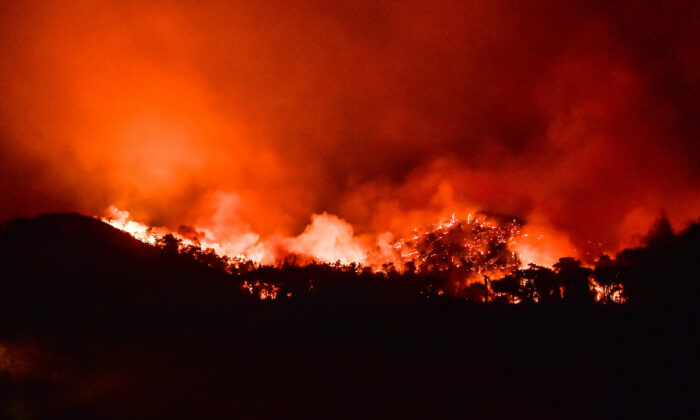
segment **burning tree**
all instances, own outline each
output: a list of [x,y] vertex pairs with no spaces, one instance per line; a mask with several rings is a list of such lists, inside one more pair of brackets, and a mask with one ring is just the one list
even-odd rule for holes
[[512,246],[512,240],[519,236],[522,223],[516,219],[500,217],[481,213],[474,216],[470,214],[465,221],[458,219],[453,215],[449,222],[430,227],[423,233],[417,231],[411,239],[398,242],[395,246],[405,267],[423,275],[426,279],[425,287],[428,293],[441,294],[446,290],[455,295],[471,295],[464,289],[475,283],[491,278],[503,277],[517,269],[520,262]]

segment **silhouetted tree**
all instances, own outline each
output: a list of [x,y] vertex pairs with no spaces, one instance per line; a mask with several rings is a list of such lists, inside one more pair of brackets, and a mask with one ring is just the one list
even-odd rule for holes
[[581,262],[571,257],[560,258],[554,266],[558,282],[564,287],[564,300],[570,302],[581,303],[592,302],[593,296],[589,284],[589,277],[592,270],[582,266]]
[[561,288],[556,275],[554,271],[546,267],[539,266],[534,264],[529,264],[528,268],[523,271],[523,277],[531,281],[532,281],[538,301],[542,303],[547,303],[560,302],[562,298]]
[[[516,298],[518,302],[529,303],[534,303],[537,299],[536,287],[532,278],[526,277],[524,270],[517,270],[512,273],[503,277],[502,279],[491,281],[491,289],[497,293],[504,293]],[[510,301],[515,301],[511,297]]]
[[673,231],[667,219],[662,216],[654,225],[643,241],[645,246],[621,251],[616,257],[619,279],[624,289],[624,294],[630,303],[664,303],[676,305],[682,302],[693,306],[697,302],[700,273],[700,222],[694,222],[676,235]]
[[161,248],[164,254],[169,256],[178,255],[180,247],[182,243],[181,239],[175,238],[172,234],[168,234],[156,240],[156,245]]
[[491,289],[497,294],[504,294],[508,295],[507,301],[512,303],[515,299],[522,300],[521,286],[520,282],[522,278],[522,272],[519,270],[516,271],[500,279],[491,281]]
[[643,239],[643,242],[646,247],[652,249],[657,249],[670,246],[675,239],[675,235],[669,220],[665,214],[662,214],[654,223],[647,234]]

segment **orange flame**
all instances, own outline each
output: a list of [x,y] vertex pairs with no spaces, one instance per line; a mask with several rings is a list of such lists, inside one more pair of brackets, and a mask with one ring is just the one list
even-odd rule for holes
[[[394,240],[394,234],[387,232],[373,236],[367,235],[359,236],[355,234],[352,226],[340,217],[326,213],[312,215],[310,223],[300,235],[288,237],[273,235],[264,239],[247,228],[225,238],[217,237],[215,229],[194,227],[195,231],[201,233],[193,240],[167,228],[149,226],[133,219],[128,211],[119,209],[112,204],[101,220],[145,243],[155,244],[158,239],[170,234],[181,240],[184,245],[196,245],[206,249],[212,249],[221,256],[268,264],[283,260],[289,254],[307,256],[309,261],[348,264],[353,263],[366,265],[381,271],[383,264],[392,263],[400,272],[405,262],[416,257],[419,251],[412,247],[421,236],[418,229],[414,229],[414,236],[406,240]],[[497,239],[512,250],[514,260],[518,260],[524,265],[531,263],[547,266],[554,264],[557,257],[563,255],[562,250],[573,250],[566,238],[543,225],[525,226],[521,232],[520,225],[512,224],[497,233]],[[442,221],[425,233],[443,235],[458,224],[483,228],[498,229],[497,224],[480,215],[468,214],[465,220],[459,219],[454,213],[447,219]],[[467,246],[476,253],[483,252],[478,249],[483,243],[478,241]]]

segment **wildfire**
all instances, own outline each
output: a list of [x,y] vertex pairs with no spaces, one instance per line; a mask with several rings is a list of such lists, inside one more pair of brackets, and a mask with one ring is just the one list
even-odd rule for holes
[[339,262],[344,265],[353,263],[364,264],[367,253],[362,240],[355,236],[351,225],[336,216],[325,213],[312,216],[311,222],[300,235],[293,237],[282,237],[274,236],[262,241],[258,235],[247,231],[232,237],[218,238],[207,228],[195,229],[200,235],[194,240],[162,227],[150,227],[132,219],[129,212],[110,205],[106,216],[99,219],[145,243],[154,244],[161,238],[169,234],[181,241],[184,246],[198,246],[204,249],[213,249],[218,255],[230,258],[254,262],[258,264],[273,264],[283,260],[290,254],[308,256],[309,261],[332,263]]
[[608,301],[615,303],[623,303],[626,301],[626,297],[624,295],[624,288],[619,284],[608,286],[603,286],[598,283],[593,279],[589,279],[589,283],[591,290],[594,294],[594,300],[597,302],[602,302],[604,303]]
[[162,227],[151,227],[133,220],[129,212],[125,210],[121,210],[112,205],[107,210],[107,216],[99,217],[100,220],[116,228],[129,234],[139,241],[153,245],[160,239],[169,234],[181,241],[182,245],[187,246],[199,246],[203,249],[213,249],[218,255],[227,257],[231,259],[240,259],[257,262],[260,262],[261,256],[259,252],[255,252],[255,247],[250,249],[251,252],[245,253],[233,254],[229,252],[225,244],[208,239],[205,232],[205,236],[194,240],[183,236],[178,233]]
[[[254,282],[243,281],[241,288],[248,291],[251,295],[257,295],[260,300],[266,300],[268,299],[273,300],[278,297],[279,287],[273,284],[271,284],[257,280]],[[291,293],[287,293],[286,297],[291,297]]]
[[157,240],[169,232],[165,230],[161,230],[156,228],[150,227],[132,220],[128,211],[120,210],[114,206],[110,206],[107,210],[107,216],[99,218],[100,220],[112,226],[129,234],[135,238],[145,243],[155,244]]
[[[275,237],[265,241],[256,237],[242,252],[232,255],[225,244],[240,242],[239,238],[227,238],[223,241],[213,239],[206,229],[198,230],[201,234],[194,240],[162,227],[151,227],[133,220],[128,212],[111,205],[101,220],[145,243],[155,244],[166,235],[174,235],[183,248],[193,246],[212,251],[229,261],[256,266],[277,261],[290,261],[287,257],[274,254],[281,249],[289,255],[301,255],[309,258],[294,258],[295,264],[304,264],[315,261],[348,266],[353,263],[359,269],[367,261],[373,261],[366,266],[375,271],[412,272],[436,276],[448,280],[435,293],[463,294],[464,288],[476,283],[486,282],[484,293],[494,294],[488,285],[488,280],[502,278],[529,264],[538,253],[533,251],[533,239],[541,248],[545,235],[523,233],[523,223],[516,219],[483,213],[469,214],[462,220],[453,213],[449,219],[421,230],[415,229],[412,237],[395,241],[387,240],[387,234],[378,235],[374,248],[354,235],[352,226],[336,216],[326,214],[314,215],[310,224],[300,236],[285,238]],[[262,300],[278,298],[279,286],[255,280],[243,282],[241,287]],[[590,284],[596,301],[623,302],[624,298],[621,287],[604,287],[591,280]],[[552,264],[538,264],[543,267]],[[524,259],[521,250],[527,255]]]
[[[508,271],[518,265],[517,253],[512,249],[514,239],[520,235],[521,224],[515,220],[500,222],[483,214],[474,215],[470,214],[462,221],[453,214],[449,221],[430,227],[422,234],[416,229],[412,239],[395,241],[391,246],[402,265],[412,261],[419,270],[442,270],[452,267],[469,267],[478,273],[492,273],[496,271]],[[194,240],[162,227],[151,227],[133,220],[129,212],[110,206],[101,220],[145,243],[154,244],[168,233],[181,241],[183,245],[196,245],[206,249],[212,249],[222,256],[256,262],[274,262],[273,248],[281,248],[292,254],[309,255],[311,261],[334,263],[339,262],[343,265],[364,263],[371,252],[370,247],[354,236],[351,226],[338,217],[326,214],[314,215],[311,223],[299,236],[288,238],[273,238],[268,242],[258,241],[243,252],[231,255],[221,241],[211,239],[204,228],[202,236]],[[379,270],[386,261],[381,261],[371,265]],[[237,238],[225,238],[230,242]],[[382,235],[377,242],[384,240]],[[404,267],[397,267],[401,272]]]
[[404,266],[413,266],[418,272],[442,272],[457,269],[468,275],[475,274],[493,275],[506,274],[518,268],[520,263],[517,253],[513,247],[513,240],[520,235],[521,223],[514,219],[501,221],[483,214],[469,214],[465,220],[459,220],[453,213],[450,220],[429,228],[424,232],[415,231],[415,235],[408,240],[401,240],[394,244]]

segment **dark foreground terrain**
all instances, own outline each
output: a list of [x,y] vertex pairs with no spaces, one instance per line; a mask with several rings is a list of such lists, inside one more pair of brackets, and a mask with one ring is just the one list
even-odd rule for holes
[[520,305],[472,303],[459,299],[403,293],[383,284],[350,290],[346,287],[268,301],[257,300],[240,287],[240,277],[139,242],[97,220],[71,215],[54,215],[6,225],[0,234],[0,415],[9,418],[379,418],[417,417],[422,418],[693,418],[698,348],[695,342],[695,292],[674,289],[676,277],[685,276],[679,285],[697,281],[697,260],[659,280],[664,300],[602,305],[565,303]]

